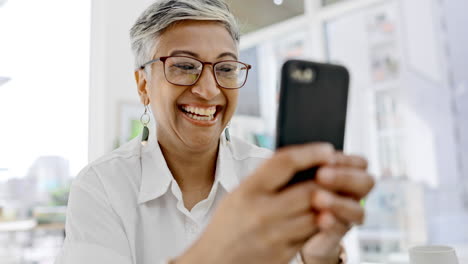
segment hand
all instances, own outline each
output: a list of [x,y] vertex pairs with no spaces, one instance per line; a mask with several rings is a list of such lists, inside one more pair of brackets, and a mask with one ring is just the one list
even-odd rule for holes
[[263,164],[251,175],[240,184],[238,188],[225,197],[220,203],[210,223],[204,232],[191,248],[175,261],[175,263],[224,263],[263,264],[288,263],[300,249],[308,239],[318,231],[315,221],[315,214],[311,207],[310,197],[317,188],[316,184],[312,182],[298,184],[284,189],[282,188],[292,177],[298,171],[315,166],[326,165],[333,157],[335,152],[332,146],[328,144],[308,144],[306,145],[286,147],[276,152],[274,156]]
[[312,206],[321,212],[317,217],[317,223],[320,229],[318,233],[309,239],[302,249],[301,252],[305,264],[322,263],[329,263],[334,264],[338,263],[338,256],[340,249],[340,243],[343,237],[354,224],[362,224],[364,220],[364,210],[360,205],[360,200],[368,194],[374,185],[373,177],[367,173],[367,161],[361,157],[337,153],[335,156],[335,164],[324,166],[317,171],[317,184],[325,188],[313,194],[312,201]]

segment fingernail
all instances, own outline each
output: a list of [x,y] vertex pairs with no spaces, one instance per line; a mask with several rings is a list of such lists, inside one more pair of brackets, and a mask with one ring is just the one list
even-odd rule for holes
[[318,176],[320,181],[322,181],[324,183],[333,183],[334,179],[334,175],[332,170],[333,169],[325,168],[321,170]]
[[333,197],[329,194],[325,192],[321,192],[317,194],[316,198],[316,202],[318,207],[322,208],[322,209],[331,207],[331,206],[333,202]]

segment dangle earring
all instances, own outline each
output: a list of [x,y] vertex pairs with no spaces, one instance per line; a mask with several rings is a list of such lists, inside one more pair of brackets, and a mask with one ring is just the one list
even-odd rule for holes
[[148,104],[145,105],[145,110],[141,117],[140,116],[140,121],[143,125],[143,129],[141,143],[144,147],[147,144],[149,135],[149,130],[147,126],[150,121],[150,115],[148,109]]
[[225,130],[225,137],[228,143],[232,142],[231,141],[229,130],[229,129],[231,122],[229,122],[226,127]]

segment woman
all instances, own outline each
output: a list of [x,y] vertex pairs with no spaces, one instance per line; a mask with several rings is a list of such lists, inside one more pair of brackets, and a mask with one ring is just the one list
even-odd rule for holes
[[[222,0],[161,0],[149,7],[137,20],[131,31],[131,38],[136,64],[135,79],[142,104],[151,109],[157,124],[150,132],[148,138],[136,139],[87,166],[73,182],[69,202],[66,227],[66,239],[57,263],[254,263],[288,263],[292,258],[307,263],[340,263],[340,241],[351,225],[363,222],[363,210],[357,202],[371,190],[373,181],[366,171],[366,162],[363,158],[336,153],[329,144],[310,144],[282,149],[274,154],[222,133],[236,109],[239,88],[243,86],[250,66],[238,61],[239,33],[234,18]],[[322,166],[317,175],[317,180],[283,188],[295,172],[316,165]]]

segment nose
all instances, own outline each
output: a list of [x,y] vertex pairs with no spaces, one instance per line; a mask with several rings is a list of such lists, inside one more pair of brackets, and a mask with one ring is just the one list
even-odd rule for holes
[[206,65],[203,70],[200,77],[196,84],[192,87],[192,93],[196,94],[202,98],[208,100],[212,99],[218,95],[221,92],[219,87],[218,86],[214,76],[213,71],[211,66]]

